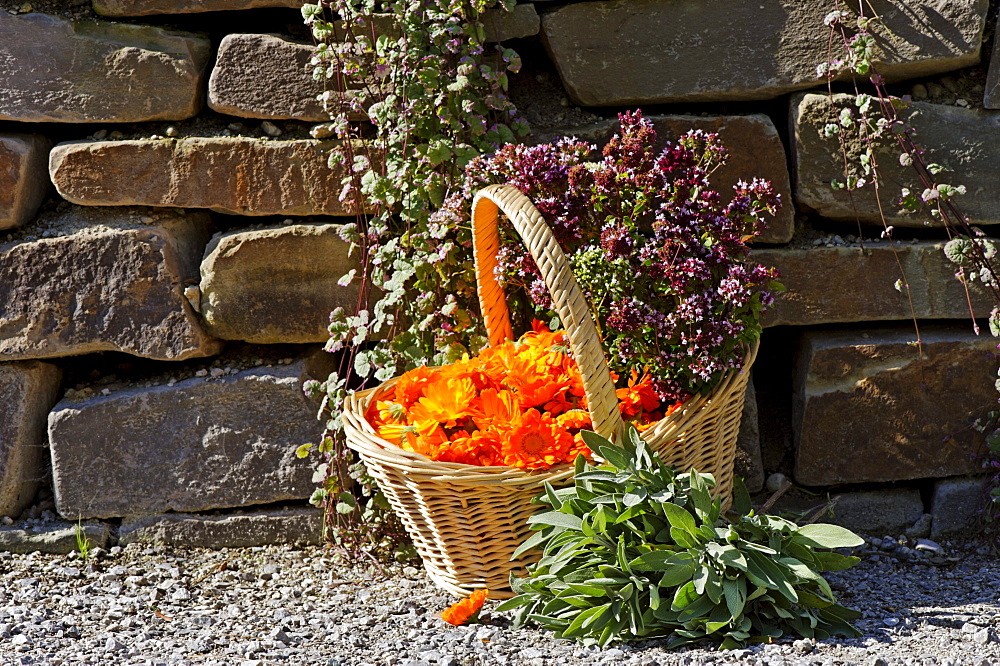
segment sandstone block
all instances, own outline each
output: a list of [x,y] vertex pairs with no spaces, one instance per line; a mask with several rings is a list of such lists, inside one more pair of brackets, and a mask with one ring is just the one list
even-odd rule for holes
[[935,483],[931,504],[933,519],[930,538],[937,538],[965,533],[969,535],[982,526],[982,512],[988,501],[987,479],[983,477],[969,477],[965,478],[943,479]]
[[339,236],[340,225],[322,224],[301,225],[228,233],[214,237],[206,249],[201,268],[201,313],[211,333],[217,337],[264,344],[326,342],[330,312],[338,306],[352,311],[357,303],[358,291],[356,281],[347,287],[338,286],[337,281],[352,268],[360,268],[356,257],[348,257],[348,246]]
[[330,117],[316,97],[324,93],[324,82],[313,80],[310,62],[312,45],[296,43],[275,35],[257,34],[230,34],[221,41],[215,66],[209,78],[208,105],[216,112],[250,118],[275,119],[298,119],[308,121],[325,121]]
[[106,122],[133,122],[183,119],[196,115],[201,108],[203,77],[210,49],[209,39],[153,27],[116,23],[78,22],[39,13],[16,15],[0,12],[0,62],[4,62],[4,76],[0,81],[0,120],[83,123]]
[[[767,99],[820,84],[815,68],[828,58],[824,19],[831,7],[824,0],[780,0],[763,3],[736,3],[723,0],[610,0],[567,4],[543,15],[541,35],[569,94],[578,103],[585,106],[614,106],[674,102]],[[988,4],[987,0],[959,0],[948,3],[924,1],[901,3],[879,3],[876,9],[893,41],[881,44],[876,57],[878,71],[889,80],[898,80],[956,69],[978,63]]]
[[994,39],[994,46],[992,54],[990,58],[990,63],[985,87],[984,98],[984,107],[988,109],[1000,109],[1000,40]]
[[818,522],[828,522],[840,525],[848,529],[869,534],[899,534],[912,526],[923,514],[924,507],[919,489],[891,489],[842,493],[833,510],[833,516],[822,516]]
[[93,0],[94,10],[99,14],[107,16],[142,16],[160,14],[195,13],[213,11],[231,11],[260,8],[277,7],[300,8],[305,0],[189,0],[185,1],[173,0]]
[[[964,288],[954,276],[956,268],[943,254],[944,242],[896,243],[896,254],[887,242],[867,243],[864,251],[859,247],[764,248],[752,250],[753,261],[777,268],[786,291],[777,295],[775,306],[764,315],[763,326],[805,325],[886,320],[910,320],[913,316],[905,291],[896,290],[895,282],[904,278],[910,289],[915,317],[922,319],[960,319],[970,317]],[[978,282],[969,288],[976,314],[984,317],[991,307]],[[897,256],[904,269],[901,276]]]
[[0,364],[0,465],[0,516],[18,516],[34,499],[39,481],[44,477],[45,423],[48,412],[56,402],[61,380],[61,370],[54,365],[35,361]]
[[488,42],[498,42],[537,35],[540,30],[540,19],[533,3],[517,4],[510,12],[499,9],[488,10],[482,18]]
[[[941,182],[967,186],[967,195],[958,197],[958,204],[974,224],[1000,224],[1000,191],[996,186],[995,166],[1000,162],[1000,143],[984,138],[1000,135],[1000,113],[922,102],[915,102],[899,116],[915,129],[917,139],[926,151],[923,157],[926,162],[942,164],[952,171],[939,175]],[[829,185],[834,178],[844,183],[843,160],[837,138],[826,139],[822,133],[826,124],[834,122],[840,109],[853,103],[854,96],[836,95],[832,104],[826,95],[807,94],[793,97],[791,112],[796,178],[796,201],[827,218],[853,222],[858,219],[865,223],[880,224],[878,203],[870,186],[854,193],[853,201],[846,190],[835,190]],[[898,149],[886,147],[875,152],[886,184],[881,191],[881,204],[889,224],[908,227],[941,226],[940,222],[928,215],[911,213],[899,207],[900,187],[908,187],[919,195],[923,190],[912,168],[900,166]],[[849,154],[860,155],[861,146],[849,144]]]
[[328,354],[318,352],[287,365],[263,366],[216,378],[194,378],[167,385],[130,389],[81,401],[64,399],[51,411],[48,422],[55,501],[58,512],[65,517],[111,517],[211,510],[308,498],[314,489],[310,462],[295,456],[296,447],[319,441],[324,426],[316,419],[316,406],[302,395],[302,384],[307,378],[326,377]]
[[39,135],[13,134],[2,134],[0,138],[0,230],[25,224],[35,213],[49,187],[46,167],[48,152],[52,144],[47,138]]
[[977,337],[965,326],[921,325],[923,359],[910,343],[916,337],[912,328],[878,329],[862,332],[805,332],[798,354],[794,392],[795,480],[803,485],[823,485],[930,478],[971,473],[978,469],[975,454],[982,437],[968,426],[980,408],[995,402],[995,341],[988,336]]
[[256,511],[241,511],[218,515],[166,514],[136,518],[126,518],[119,529],[119,545],[134,543],[213,549],[228,548],[245,548],[274,544],[296,543],[301,544],[318,544],[322,541],[323,515],[321,509],[303,508]]
[[9,360],[56,357],[114,350],[152,359],[177,360],[215,354],[220,344],[203,332],[196,315],[183,295],[185,281],[197,277],[199,257],[209,236],[207,214],[201,213],[187,215],[138,209],[114,210],[73,208],[47,221],[46,237],[0,244],[0,359]]
[[180,139],[110,141],[82,141],[59,144],[51,151],[49,165],[50,176],[61,196],[70,201],[84,205],[145,205],[163,207],[205,208],[234,215],[349,215],[353,213],[351,203],[338,201],[343,173],[341,168],[331,170],[327,164],[328,155],[336,142],[305,140],[267,140],[242,137],[192,137]]
[[[689,130],[701,130],[717,134],[729,153],[728,161],[712,174],[711,184],[728,202],[732,196],[726,198],[738,181],[749,181],[755,178],[768,179],[781,198],[782,207],[758,240],[767,243],[785,243],[793,237],[795,212],[792,200],[792,189],[783,145],[776,129],[769,117],[762,114],[743,116],[695,116],[673,115],[647,116],[656,129],[659,141],[654,150],[661,151],[667,141],[674,141]],[[621,129],[618,121],[603,121],[589,125],[543,132],[533,135],[531,139],[534,144],[551,142],[563,136],[573,136],[602,146]]]
[[[7,527],[0,527],[0,551],[25,554],[35,552],[54,554],[70,554],[78,549],[75,523],[60,522],[45,525],[38,531]],[[81,526],[85,537],[90,543],[90,547],[106,547],[110,537],[110,528],[106,523],[85,523]]]

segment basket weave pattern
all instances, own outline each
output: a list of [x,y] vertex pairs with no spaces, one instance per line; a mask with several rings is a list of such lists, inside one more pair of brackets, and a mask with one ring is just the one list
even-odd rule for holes
[[[545,481],[557,486],[569,483],[573,470],[567,465],[532,473],[508,467],[480,467],[433,461],[420,454],[405,451],[379,438],[364,416],[369,403],[396,382],[392,380],[373,389],[352,394],[345,403],[343,418],[348,445],[359,454],[409,533],[430,577],[440,588],[463,597],[480,588],[489,588],[492,598],[506,598],[510,572],[523,575],[528,556],[511,563],[510,554],[531,534],[525,520],[542,507],[529,501],[540,492]],[[497,185],[484,188],[474,198],[472,219],[478,295],[491,346],[514,338],[505,296],[495,277],[496,258],[500,245],[498,214],[503,210],[535,260],[548,287],[574,357],[580,368],[594,431],[616,442],[624,426],[610,373],[588,303],[578,285],[566,257],[540,213],[523,194],[511,186]],[[728,502],[733,482],[733,462],[748,371],[756,353],[756,346],[748,352],[742,371],[730,372],[710,394],[694,398],[670,416],[642,433],[644,438],[671,466],[714,474],[718,484],[713,493]]]

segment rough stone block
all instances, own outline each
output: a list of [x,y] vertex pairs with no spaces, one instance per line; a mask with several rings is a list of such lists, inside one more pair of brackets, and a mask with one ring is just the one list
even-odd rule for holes
[[56,510],[65,517],[113,517],[210,510],[308,498],[314,490],[310,462],[295,456],[296,447],[319,441],[324,427],[316,418],[316,406],[303,395],[302,384],[306,379],[327,377],[329,355],[318,351],[291,364],[259,367],[216,378],[196,378],[149,388],[134,388],[84,400],[64,400],[54,407],[48,422]]
[[259,34],[230,34],[221,41],[216,62],[209,79],[208,104],[216,112],[250,118],[275,119],[296,119],[308,121],[325,121],[330,117],[316,97],[324,93],[324,82],[313,80],[310,62],[312,45],[296,43],[275,35]]
[[843,526],[848,529],[874,535],[897,535],[911,527],[923,515],[924,507],[919,490],[915,489],[894,489],[842,493],[833,510],[833,517],[823,516],[818,522],[827,522]]
[[[752,250],[751,256],[754,261],[777,268],[781,274],[780,280],[787,290],[777,295],[775,304],[763,317],[763,326],[820,324],[869,321],[910,320],[914,315],[920,319],[961,319],[970,315],[965,290],[954,276],[956,268],[943,254],[944,243],[930,242],[896,244],[895,255],[888,242],[866,243],[865,249],[858,247],[768,248]],[[984,317],[992,306],[976,282],[970,289],[976,314]],[[912,297],[913,313],[905,291],[896,290],[895,283],[905,276]],[[901,276],[897,258],[904,270]]]
[[234,11],[250,9],[275,7],[300,8],[305,0],[135,0],[93,0],[94,10],[99,14],[107,16],[142,16],[160,14],[195,13],[213,11]]
[[47,138],[39,135],[13,134],[2,134],[0,138],[0,230],[25,224],[35,213],[49,187],[49,182],[46,169],[48,152],[52,144]]
[[[0,527],[0,551],[23,554],[35,552],[54,554],[68,554],[78,550],[76,524],[61,522],[47,524],[39,531],[7,527]],[[104,523],[84,523],[81,527],[91,547],[107,547],[110,536],[110,527]]]
[[78,22],[39,13],[16,15],[0,12],[0,63],[5,63],[0,81],[0,120],[82,123],[107,122],[132,122],[185,119],[196,115],[201,108],[203,79],[210,48],[209,39],[153,27],[118,23]]
[[[824,0],[781,0],[764,3],[721,0],[614,0],[568,4],[542,15],[542,37],[572,99],[583,106],[614,106],[672,102],[765,99],[821,84],[815,68],[829,57],[823,19],[832,7]],[[899,80],[952,70],[978,63],[988,4],[987,0],[958,0],[947,2],[925,0],[913,2],[875,2],[873,8],[893,37],[891,43],[882,43],[875,58],[879,72],[889,80]]]
[[995,341],[988,336],[977,337],[967,327],[921,326],[923,359],[911,342],[916,337],[912,327],[868,331],[805,332],[797,360],[793,424],[796,446],[795,480],[805,486],[931,478],[972,473],[978,468],[975,456],[980,435],[968,427],[981,406],[995,403]]
[[303,544],[318,544],[322,541],[323,511],[313,508],[296,508],[253,512],[245,511],[216,515],[170,514],[124,519],[119,531],[119,545],[126,545],[130,543],[153,544],[191,548],[245,548],[274,544],[294,543]]
[[[984,107],[988,109],[1000,109],[1000,40],[994,39],[994,46],[990,61],[984,93]],[[1000,25],[1000,18],[998,18],[998,25]]]
[[[749,181],[756,177],[770,181],[784,204],[758,241],[768,243],[783,243],[791,240],[794,229],[794,208],[792,202],[792,189],[783,145],[776,129],[769,117],[761,114],[742,116],[689,116],[679,115],[645,116],[654,124],[659,140],[654,150],[661,151],[667,141],[674,141],[688,131],[698,129],[717,134],[729,153],[727,163],[713,172],[711,180],[712,186],[725,197],[740,180]],[[551,142],[563,136],[573,136],[602,146],[621,129],[618,121],[604,121],[585,126],[542,132],[532,136],[531,141],[536,144]]]
[[969,534],[982,526],[982,512],[988,501],[986,485],[988,480],[984,477],[970,477],[938,480],[935,484],[931,504],[931,511],[933,518],[931,529],[931,539],[964,533]]
[[[987,138],[1000,136],[1000,113],[931,103],[915,102],[899,116],[915,129],[917,139],[926,152],[923,157],[927,163],[939,163],[951,169],[942,181],[967,186],[967,195],[958,197],[958,203],[973,224],[1000,224],[1000,190],[996,185],[996,166],[1000,161],[1000,142]],[[844,182],[843,163],[839,142],[836,138],[826,139],[822,134],[825,125],[835,121],[840,109],[853,104],[854,96],[836,95],[832,104],[825,94],[795,95],[790,102],[796,177],[796,201],[827,218],[855,223],[856,218],[868,224],[881,224],[878,203],[870,186],[853,194],[853,201],[847,190],[835,190],[829,185],[833,179]],[[920,193],[924,190],[911,167],[899,165],[899,152],[894,146],[882,148],[876,152],[886,186],[881,189],[881,205],[889,224],[904,227],[941,226],[941,222],[927,215],[910,213],[897,204],[901,191],[892,182]],[[861,147],[850,145],[850,151],[859,152]]]
[[487,41],[492,42],[497,42],[533,36],[538,34],[540,30],[540,19],[533,3],[516,4],[510,12],[499,9],[488,10],[483,16],[483,24],[485,29]]
[[220,343],[204,333],[196,314],[182,294],[186,280],[197,279],[199,258],[209,237],[209,219],[205,213],[185,214],[138,209],[71,209],[39,224],[47,237],[0,243],[0,360],[14,360],[57,357],[105,351],[117,351],[157,360],[179,360],[218,353]]
[[180,139],[70,142],[57,145],[50,154],[49,171],[59,193],[67,200],[84,205],[144,205],[166,207],[206,208],[218,212],[240,215],[352,215],[354,210],[349,201],[340,202],[342,168],[331,170],[327,164],[329,151],[336,146],[336,142],[305,140],[267,140],[242,137],[193,137]]
[[764,487],[764,472],[762,463],[760,441],[760,433],[758,419],[758,409],[754,387],[751,380],[747,387],[738,436],[735,463],[735,472],[737,476],[742,477],[745,485],[749,492],[754,493],[758,492]]
[[303,224],[275,228],[227,233],[213,238],[207,247],[201,269],[201,313],[211,333],[217,337],[263,344],[325,342],[328,337],[329,313],[338,306],[352,311],[357,303],[358,292],[356,282],[345,288],[336,283],[351,268],[359,268],[357,257],[348,257],[348,246],[338,235],[340,225],[322,224]]
[[61,380],[61,370],[54,365],[35,361],[0,364],[0,451],[0,516],[17,516],[33,501],[39,482],[44,475],[45,423],[48,412],[56,402]]

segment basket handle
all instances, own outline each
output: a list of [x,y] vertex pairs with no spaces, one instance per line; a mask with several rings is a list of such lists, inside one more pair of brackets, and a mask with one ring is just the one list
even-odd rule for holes
[[580,369],[594,432],[617,443],[624,427],[613,382],[589,306],[579,286],[566,257],[541,214],[526,196],[511,185],[492,185],[481,190],[475,195],[472,206],[472,228],[478,296],[491,347],[514,339],[505,295],[496,278],[495,271],[500,243],[498,224],[499,210],[506,214],[537,264],[554,303],[554,307],[566,332],[573,355]]

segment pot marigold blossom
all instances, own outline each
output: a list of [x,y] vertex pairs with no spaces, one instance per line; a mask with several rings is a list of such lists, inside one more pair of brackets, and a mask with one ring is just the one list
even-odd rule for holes
[[584,410],[574,409],[555,416],[557,421],[569,430],[592,429],[592,422],[590,414]]
[[493,426],[504,428],[509,426],[512,420],[518,416],[521,412],[520,404],[516,396],[513,392],[505,390],[486,389],[480,394],[480,399],[472,416],[478,426],[483,429]]
[[565,460],[570,449],[573,445],[573,438],[561,424],[548,414],[542,414],[530,408],[523,416],[512,424],[512,429],[503,435],[502,455],[504,464],[523,469],[546,469]]
[[660,407],[660,401],[654,388],[652,378],[647,372],[642,378],[637,380],[637,373],[633,372],[633,376],[629,379],[627,387],[617,389],[616,394],[620,402],[620,410],[624,416],[633,417],[643,412],[648,413],[654,411]]
[[438,380],[427,383],[424,394],[411,409],[411,416],[414,421],[433,421],[453,427],[456,422],[469,416],[469,409],[477,394],[475,386],[472,380],[466,377],[454,378],[439,376]]
[[400,403],[407,409],[421,396],[428,383],[437,377],[437,373],[432,369],[425,366],[420,366],[403,374],[394,386],[394,394],[396,401]]
[[460,600],[442,612],[442,619],[452,625],[457,626],[464,624],[471,619],[473,620],[478,617],[478,614],[488,596],[488,590],[475,590],[468,598]]

